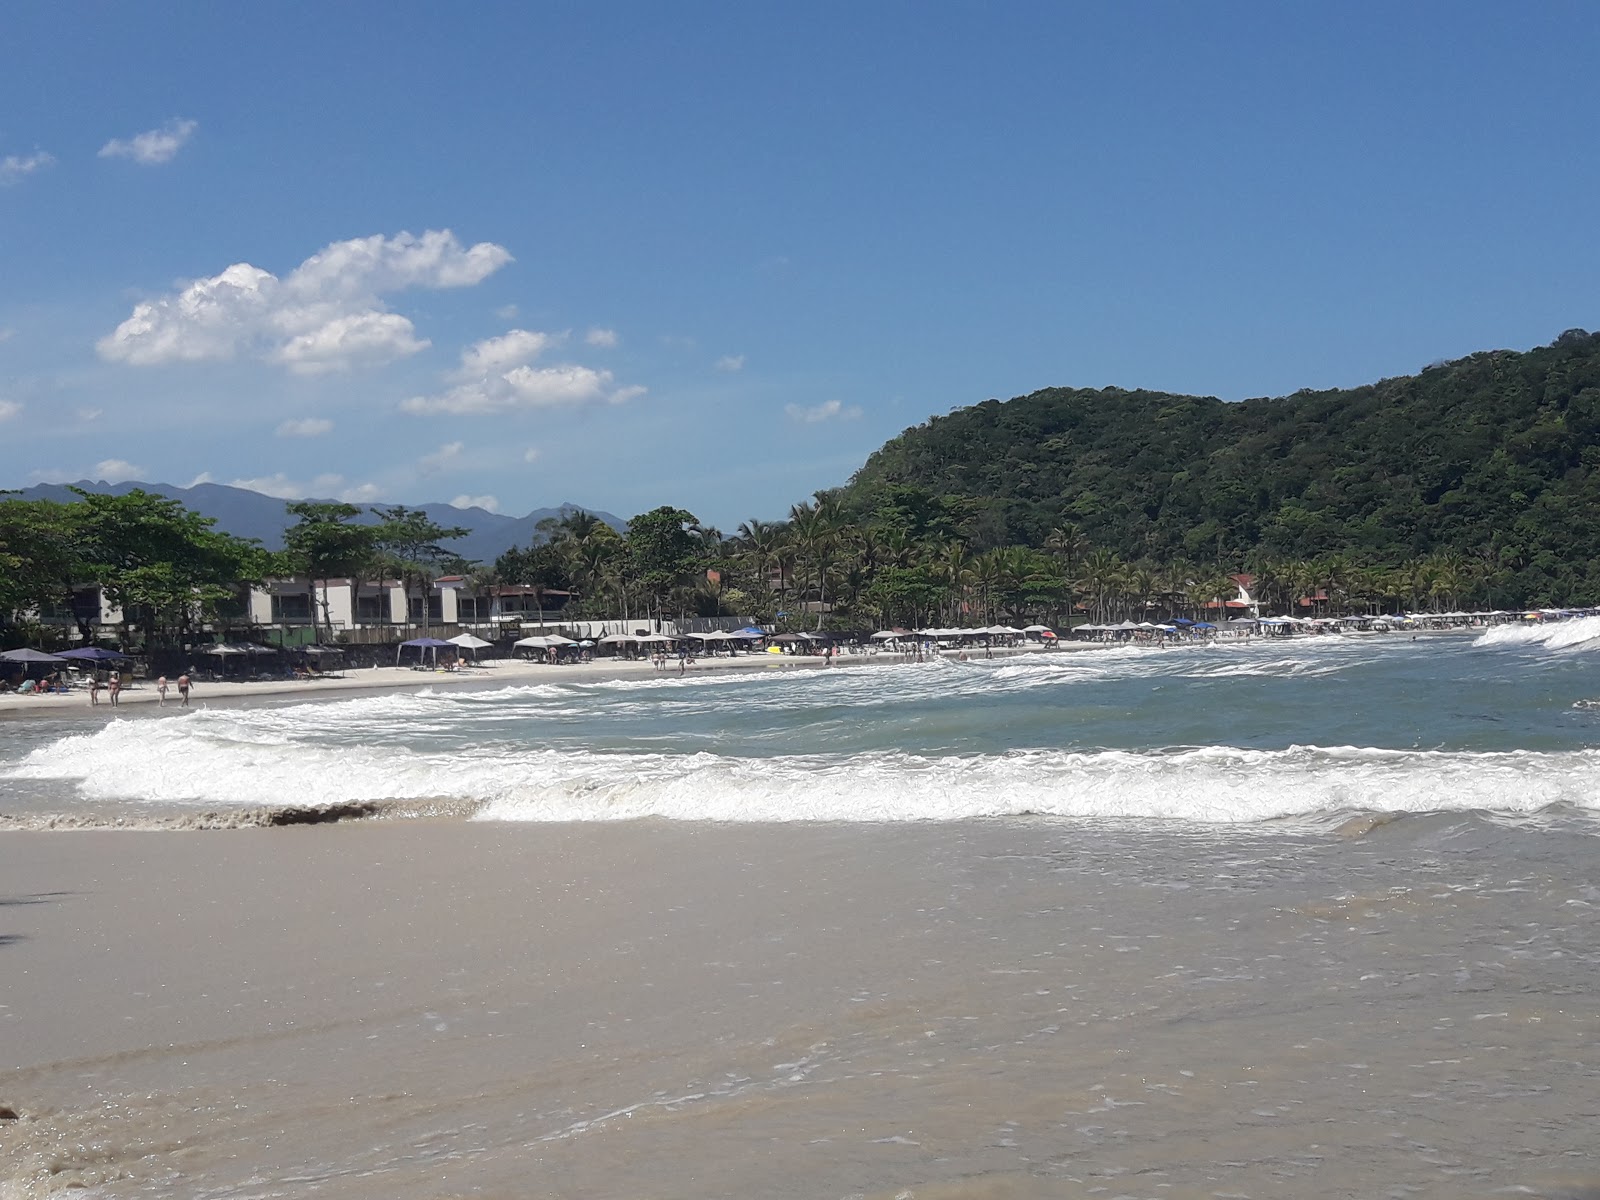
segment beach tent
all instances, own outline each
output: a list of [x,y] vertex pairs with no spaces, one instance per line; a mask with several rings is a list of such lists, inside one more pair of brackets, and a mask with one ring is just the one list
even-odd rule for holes
[[494,644],[469,633],[462,633],[453,638],[445,639],[462,650],[471,650],[475,659],[479,650],[489,647]]
[[437,665],[438,650],[442,648],[459,649],[449,642],[441,639],[428,637],[415,639],[400,643],[397,647],[396,665],[399,665],[402,650],[406,648],[414,648],[418,650],[419,661],[425,657],[425,652],[431,650],[434,664]]
[[219,643],[205,648],[199,651],[201,654],[223,658],[246,655],[250,653],[244,648],[224,643]]
[[734,636],[746,639],[762,639],[767,636],[764,630],[751,626],[735,631]]
[[893,630],[881,630],[870,635],[870,640],[879,641],[896,640],[902,636],[901,632]]
[[634,635],[622,633],[609,633],[604,635],[598,640],[598,644],[606,645],[635,643],[638,639]]

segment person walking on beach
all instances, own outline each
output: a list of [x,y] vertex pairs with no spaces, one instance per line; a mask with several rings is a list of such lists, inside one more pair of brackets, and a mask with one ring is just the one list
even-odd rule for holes
[[168,681],[166,676],[162,675],[157,679],[158,707],[164,707],[166,702],[168,691]]
[[191,682],[187,673],[180,675],[177,681],[177,687],[181,700],[180,707],[188,707]]
[[100,702],[100,696],[101,682],[98,673],[92,675],[90,687],[91,706],[98,706]]
[[112,671],[109,678],[108,693],[110,702],[113,707],[118,706],[121,687],[121,673],[117,671]]

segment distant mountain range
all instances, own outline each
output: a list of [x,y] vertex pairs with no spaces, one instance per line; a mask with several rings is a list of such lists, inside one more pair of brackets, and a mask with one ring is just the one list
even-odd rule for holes
[[[293,523],[284,510],[288,501],[241,488],[206,483],[187,488],[163,484],[132,482],[113,484],[85,480],[72,484],[41,484],[20,490],[20,498],[71,502],[77,499],[68,486],[120,496],[137,489],[175,499],[193,511],[216,520],[216,529],[242,538],[253,538],[269,549],[282,549],[284,528]],[[519,518],[475,507],[462,509],[445,503],[415,505],[441,526],[466,528],[470,532],[448,545],[463,557],[489,564],[511,546],[527,546],[537,539],[536,525],[548,517],[558,518],[581,507],[569,504],[537,509]],[[610,513],[588,510],[621,532],[624,522]],[[362,519],[376,521],[370,514]]]

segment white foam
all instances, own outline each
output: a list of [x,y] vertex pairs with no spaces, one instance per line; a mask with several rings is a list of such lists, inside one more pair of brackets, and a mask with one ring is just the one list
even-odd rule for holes
[[1540,646],[1553,650],[1559,650],[1580,647],[1587,649],[1600,647],[1600,616],[1585,617],[1548,621],[1526,621],[1522,623],[1494,626],[1484,631],[1472,644],[1477,647]]
[[257,714],[208,720],[120,721],[35,751],[8,773],[13,778],[68,781],[94,800],[249,808],[324,807],[349,803],[451,798],[484,819],[516,821],[598,821],[652,818],[741,822],[950,820],[1026,814],[1235,823],[1356,810],[1403,812],[1484,809],[1522,814],[1560,803],[1591,809],[1600,808],[1600,750],[1549,753],[1404,751],[1349,747],[1260,750],[1214,747],[1159,751],[1020,751],[1004,754],[936,757],[895,752],[755,758],[702,754],[606,753],[493,744],[432,753],[413,748],[314,744],[257,725]]

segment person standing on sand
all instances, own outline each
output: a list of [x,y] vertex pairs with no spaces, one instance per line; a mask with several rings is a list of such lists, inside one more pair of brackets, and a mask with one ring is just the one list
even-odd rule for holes
[[168,690],[168,679],[163,675],[157,679],[157,689],[159,700],[158,707],[165,707]]
[[98,673],[93,673],[90,686],[91,706],[98,706],[100,702],[100,696],[101,682]]
[[188,707],[191,682],[187,673],[180,675],[177,681],[177,687],[181,700],[180,707]]
[[121,673],[117,671],[112,671],[109,678],[108,691],[110,703],[114,707],[119,706],[119,696],[121,688]]

